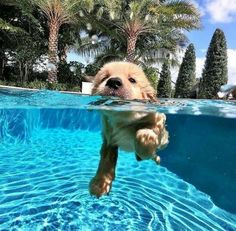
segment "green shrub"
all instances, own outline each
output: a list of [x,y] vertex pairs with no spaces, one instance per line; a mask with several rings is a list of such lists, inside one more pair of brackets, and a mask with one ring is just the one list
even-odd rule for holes
[[143,70],[145,74],[149,80],[154,89],[158,88],[157,87],[158,74],[158,70],[156,68],[149,66],[148,68],[147,66],[143,68]]
[[73,88],[69,89],[70,91],[79,92],[81,91],[81,88],[78,86],[74,86],[76,87],[71,87]]
[[[76,62],[72,62],[68,63],[64,62],[61,62],[58,67],[58,83],[74,85],[78,85],[81,86],[82,84],[83,73],[82,68],[83,70],[84,66],[82,63]],[[75,69],[73,73],[71,70],[71,66],[72,67]]]
[[89,64],[85,67],[85,71],[86,75],[91,76],[95,76],[100,69],[101,67],[102,66],[97,63],[91,63],[93,64]]
[[47,83],[42,81],[37,80],[27,83],[26,87],[34,89],[46,89],[47,87]]
[[47,89],[51,90],[66,91],[71,91],[80,92],[80,88],[79,86],[75,86],[71,84],[61,83],[51,83],[49,84],[48,82],[47,87]]

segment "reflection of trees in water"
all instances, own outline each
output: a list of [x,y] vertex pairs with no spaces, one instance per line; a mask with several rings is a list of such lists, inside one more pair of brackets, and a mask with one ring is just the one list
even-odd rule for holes
[[196,115],[194,116],[203,115],[215,116],[219,117],[234,118],[236,117],[236,105],[234,102],[217,100],[213,101],[209,100],[191,100],[185,99],[187,100],[179,99],[160,99],[160,101],[156,103],[151,103],[146,101],[138,100],[128,101],[130,100],[124,100],[107,97],[103,97],[90,103],[91,108],[100,110],[106,108],[104,109],[114,110],[112,109],[123,111],[132,111],[155,112],[159,112],[167,114],[177,114]]
[[214,100],[216,101],[206,100],[176,100],[176,106],[174,103],[172,106],[166,107],[165,113],[174,114],[178,114],[199,115],[205,115],[221,117],[234,118],[236,117],[236,104],[232,102],[228,101]]

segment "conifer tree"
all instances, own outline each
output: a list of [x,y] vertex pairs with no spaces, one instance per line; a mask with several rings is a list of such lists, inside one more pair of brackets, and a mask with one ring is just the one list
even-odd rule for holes
[[167,61],[163,63],[162,68],[160,75],[160,76],[157,87],[157,97],[162,98],[170,98],[171,96],[171,76],[170,67]]
[[182,63],[180,67],[178,76],[176,84],[175,93],[174,97],[177,98],[189,98],[194,85],[196,80],[196,72],[195,74],[196,66],[196,60],[195,49],[193,44],[190,44],[187,48]]
[[223,31],[219,29],[216,29],[211,40],[207,53],[206,58],[205,65],[203,70],[201,82],[199,88],[199,98],[206,98],[210,99],[218,97],[217,96],[217,94],[220,89],[220,86],[226,84],[228,79],[227,58],[227,46],[225,36]]

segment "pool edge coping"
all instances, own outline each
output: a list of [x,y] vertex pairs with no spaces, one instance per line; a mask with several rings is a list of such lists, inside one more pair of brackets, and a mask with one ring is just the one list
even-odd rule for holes
[[[19,90],[34,91],[42,91],[43,89],[34,88],[30,88],[18,87],[14,86],[0,85],[0,89],[5,89],[3,88],[8,89],[12,89],[17,90],[21,91]],[[84,94],[81,92],[68,91],[64,91],[54,90],[62,93],[72,94],[85,95],[91,95],[89,94]]]

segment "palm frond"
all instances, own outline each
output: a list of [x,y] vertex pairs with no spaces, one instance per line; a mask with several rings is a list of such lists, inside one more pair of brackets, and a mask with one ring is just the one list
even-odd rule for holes
[[16,33],[22,33],[27,34],[27,32],[21,28],[19,27],[14,26],[11,24],[0,18],[0,30],[9,31],[7,32]]
[[96,56],[95,58],[95,62],[99,63],[101,66],[108,62],[115,61],[119,61],[124,60],[125,56],[125,53],[118,50],[114,50],[112,47],[111,49],[107,49],[101,54]]
[[81,51],[84,55],[88,54],[97,57],[98,59],[107,60],[111,57],[125,57],[127,48],[127,39],[131,36],[137,36],[136,50],[135,53],[137,62],[140,58],[148,63],[161,62],[166,58],[160,57],[158,55],[161,51],[165,51],[166,54],[170,54],[173,58],[173,63],[177,64],[175,53],[179,42],[187,41],[185,36],[180,32],[182,29],[187,30],[198,29],[200,26],[200,15],[197,9],[190,2],[183,0],[153,1],[154,0],[132,0],[123,2],[118,0],[105,0],[98,2],[92,14],[86,14],[86,19],[93,25],[93,29],[89,32],[90,34],[100,31],[100,35],[109,37],[110,39],[109,43],[102,48],[104,44],[100,43],[91,46],[91,43],[81,46]]
[[81,39],[81,44],[80,44],[77,46],[74,45],[73,49],[81,55],[85,57],[93,57],[99,55],[105,51],[105,50],[109,48],[110,42],[109,44],[109,39],[104,39],[100,38],[97,42],[98,43],[92,43],[90,37],[85,37]]
[[173,0],[160,5],[159,7],[153,7],[149,10],[158,17],[158,21],[160,25],[175,28],[179,28],[188,30],[192,29],[196,29],[200,28],[200,13],[195,6],[191,3],[187,1],[183,0]]
[[77,20],[76,19],[76,14],[78,13],[79,9],[86,9],[86,11],[90,12],[93,8],[94,4],[94,0],[85,0],[81,1],[73,0],[30,0],[39,7],[49,20],[53,20],[57,19],[60,24],[68,23],[72,23]]

